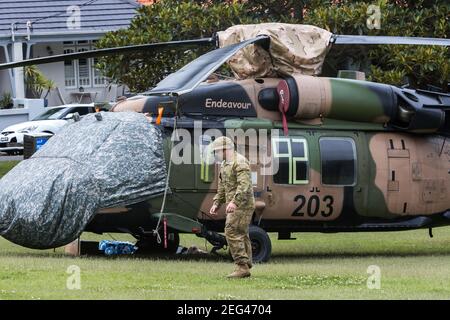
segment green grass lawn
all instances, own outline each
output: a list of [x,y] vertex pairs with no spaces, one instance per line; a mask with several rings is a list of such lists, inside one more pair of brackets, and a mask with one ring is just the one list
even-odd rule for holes
[[1,162],[0,163],[0,178],[3,176],[17,164],[21,161],[3,161]]
[[[240,299],[450,299],[450,228],[435,229],[434,239],[429,239],[426,230],[390,233],[330,234],[297,234],[298,240],[280,241],[273,238],[273,254],[270,263],[255,265],[252,278],[240,280],[229,280],[224,277],[233,267],[226,254],[205,257],[191,256],[146,257],[130,256],[107,257],[99,256],[84,256],[76,258],[65,256],[62,249],[43,251],[25,249],[0,238],[0,299]],[[67,268],[72,265],[79,266],[81,274],[81,290],[70,290],[65,286],[68,278]],[[367,268],[371,265],[378,265],[381,271],[381,289],[367,289]],[[186,246],[195,244],[204,249],[205,243],[195,236],[183,235],[181,243]],[[86,233],[83,238],[91,240],[110,239],[109,235],[98,236]],[[113,236],[128,241],[128,236]]]

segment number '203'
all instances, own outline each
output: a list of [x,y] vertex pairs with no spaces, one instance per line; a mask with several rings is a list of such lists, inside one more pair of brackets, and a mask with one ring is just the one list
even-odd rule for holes
[[[313,195],[308,199],[303,195],[298,195],[294,198],[294,202],[300,202],[293,212],[291,216],[304,216],[305,214],[304,209],[306,209],[306,214],[310,217],[314,217],[320,212],[321,216],[328,217],[332,215],[333,211],[334,198],[330,195],[325,195],[322,199],[317,195]],[[321,202],[323,202],[325,207],[324,210],[320,210]]]

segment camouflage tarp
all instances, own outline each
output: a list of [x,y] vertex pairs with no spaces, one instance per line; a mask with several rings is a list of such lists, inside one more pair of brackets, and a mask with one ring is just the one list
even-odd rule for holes
[[119,113],[101,113],[103,121],[98,121],[94,114],[87,115],[80,121],[67,126],[64,130],[53,137],[37,152],[30,159],[22,161],[0,180],[0,235],[13,242],[26,247],[43,249],[61,246],[71,242],[79,236],[87,224],[100,208],[126,205],[142,201],[162,193],[165,186],[166,172],[163,151],[163,136],[159,128],[150,124],[143,114],[121,112]]
[[314,26],[277,23],[263,23],[265,24],[245,25],[236,25],[218,33],[220,47],[227,46],[262,35],[266,35],[270,36],[270,54],[262,48],[256,45],[251,45],[241,50],[232,57],[228,62],[233,71],[238,79],[243,79],[251,77],[270,77],[279,74],[291,74],[298,73],[308,75],[318,75],[321,71],[322,65],[329,47],[328,45],[332,34],[325,30]]

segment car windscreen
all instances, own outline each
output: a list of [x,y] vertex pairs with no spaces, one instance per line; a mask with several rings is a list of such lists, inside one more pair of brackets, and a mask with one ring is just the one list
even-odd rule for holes
[[54,120],[59,119],[66,110],[65,106],[61,108],[53,108],[48,110],[34,118],[33,121],[42,120]]

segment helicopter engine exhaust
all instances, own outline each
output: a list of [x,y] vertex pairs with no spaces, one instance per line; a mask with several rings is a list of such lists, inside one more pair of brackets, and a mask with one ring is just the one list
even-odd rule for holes
[[[284,122],[289,118],[299,120],[305,120],[321,118],[349,121],[385,124],[405,131],[418,132],[448,132],[448,125],[445,120],[445,115],[450,107],[450,95],[422,90],[404,89],[389,85],[365,81],[335,78],[326,78],[301,75],[296,75],[281,80],[275,90],[271,89],[262,90],[259,95],[259,100],[262,107],[268,110],[281,112]],[[269,99],[273,103],[268,103]]]

